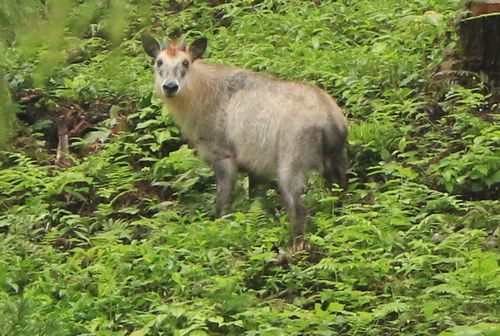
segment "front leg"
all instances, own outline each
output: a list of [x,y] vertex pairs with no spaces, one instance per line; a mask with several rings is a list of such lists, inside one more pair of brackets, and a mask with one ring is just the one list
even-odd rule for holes
[[224,159],[218,160],[213,163],[214,172],[215,172],[217,190],[216,203],[216,216],[218,217],[222,216],[226,214],[230,211],[231,207],[231,199],[232,193],[234,189],[237,176],[237,168],[232,158],[226,158]]
[[58,117],[56,122],[58,134],[58,142],[56,156],[56,164],[62,167],[67,167],[71,166],[71,160],[68,158],[69,150],[68,122],[66,120],[64,116]]

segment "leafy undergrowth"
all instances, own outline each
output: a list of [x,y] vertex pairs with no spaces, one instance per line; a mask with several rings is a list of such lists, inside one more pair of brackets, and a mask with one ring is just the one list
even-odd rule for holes
[[[164,1],[126,3],[127,14],[119,17],[126,24],[123,42],[117,43],[107,17],[90,23],[90,33],[66,39],[81,49],[80,61],[53,64],[49,70],[39,67],[49,49],[42,40],[28,55],[20,42],[0,50],[4,58],[2,65],[13,93],[33,89],[45,95],[35,108],[46,109],[63,98],[87,107],[98,101],[109,102],[111,117],[82,139],[72,141],[75,165],[63,170],[52,165],[46,151],[48,120],[21,127],[22,138],[0,154],[0,335],[487,335],[500,334],[498,250],[500,137],[494,106],[489,103],[488,88],[481,84],[434,80],[433,76],[446,55],[458,49],[455,23],[463,7],[462,1],[426,0],[404,2],[393,0],[359,1]],[[209,61],[236,65],[321,85],[339,100],[350,120],[351,168],[349,190],[326,189],[315,176],[305,197],[309,209],[311,250],[288,261],[282,257],[290,230],[278,193],[270,189],[266,199],[248,200],[245,179],[239,185],[233,214],[213,220],[214,180],[211,172],[180,139],[179,131],[151,94],[152,77],[147,56],[142,53],[139,40],[141,29],[151,29],[159,35],[207,35],[210,42]],[[74,33],[90,10],[72,5],[66,29]],[[119,114],[127,114],[130,131],[113,132]],[[105,2],[89,1],[97,12]]]

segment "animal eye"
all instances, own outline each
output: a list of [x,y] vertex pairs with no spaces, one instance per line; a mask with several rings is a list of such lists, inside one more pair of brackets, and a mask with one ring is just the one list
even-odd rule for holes
[[185,68],[188,68],[189,66],[189,61],[188,60],[184,60],[183,63],[182,63]]
[[157,60],[156,64],[157,62],[157,66],[161,66],[163,64],[162,60]]

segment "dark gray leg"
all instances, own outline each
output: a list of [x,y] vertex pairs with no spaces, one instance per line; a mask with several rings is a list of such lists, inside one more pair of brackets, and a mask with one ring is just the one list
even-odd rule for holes
[[344,148],[338,155],[338,159],[337,163],[334,167],[335,172],[335,176],[337,180],[340,187],[346,190],[348,186],[348,182],[347,178],[346,173],[349,167],[348,168],[349,163],[348,161],[347,150]]
[[304,237],[306,232],[307,218],[307,212],[302,199],[301,196],[305,188],[305,176],[300,167],[294,167],[293,162],[289,162],[281,165],[278,169],[278,181],[282,196],[288,210],[290,221],[292,225],[292,242],[294,250],[302,250],[304,247]]
[[266,196],[266,190],[268,181],[262,179],[255,175],[249,172],[248,176],[249,186],[248,188],[249,198],[264,197]]
[[69,144],[68,135],[67,133],[65,134],[59,134],[58,137],[58,143],[56,157],[56,161],[61,162],[66,158],[66,156],[69,152],[68,147],[69,149]]
[[325,178],[327,186],[331,186],[333,183],[337,183],[342,189],[347,189],[348,183],[346,173],[348,166],[347,152],[344,148],[343,150],[335,151],[331,153],[327,153],[325,158],[324,156],[323,177]]
[[216,180],[217,191],[216,202],[216,216],[218,217],[222,216],[226,214],[230,211],[231,207],[231,199],[232,193],[234,189],[237,176],[237,170],[236,166],[231,158],[224,159],[214,162],[213,166],[215,174]]
[[66,120],[62,117],[59,117],[56,122],[57,126],[58,134],[58,143],[56,155],[56,163],[62,167],[66,167],[71,166],[71,161],[68,157],[69,151],[69,143],[68,128]]

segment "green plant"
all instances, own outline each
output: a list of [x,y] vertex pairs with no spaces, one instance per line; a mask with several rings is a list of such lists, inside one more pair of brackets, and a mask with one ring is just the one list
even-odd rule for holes
[[[495,111],[483,86],[447,86],[432,79],[436,68],[456,45],[456,19],[462,14],[462,0],[374,1],[246,1],[159,0],[151,2],[127,1],[121,9],[119,1],[62,2],[61,9],[70,14],[57,20],[52,9],[40,1],[0,3],[0,66],[9,88],[1,91],[15,99],[28,89],[42,94],[44,101],[30,105],[19,101],[18,110],[45,114],[47,106],[66,99],[86,110],[103,109],[110,117],[79,139],[72,139],[73,167],[62,169],[51,165],[44,132],[54,124],[44,120],[20,127],[21,133],[0,155],[0,335],[483,335],[498,334],[498,226],[500,211],[498,199],[498,133]],[[203,34],[209,38],[208,61],[233,64],[287,78],[320,85],[337,98],[350,119],[350,183],[346,192],[323,184],[319,176],[313,176],[305,199],[309,209],[311,251],[291,257],[287,253],[288,220],[276,190],[268,189],[265,202],[247,199],[245,178],[236,194],[235,213],[213,219],[214,185],[211,169],[198,160],[152,92],[152,75],[148,58],[141,50],[139,36],[144,28],[175,38],[186,32],[189,41]],[[35,27],[47,34],[33,34],[26,23],[40,21]],[[126,116],[127,127],[119,128],[120,118]],[[26,143],[36,146],[37,152],[28,150]],[[115,9],[117,26],[112,25]]]

